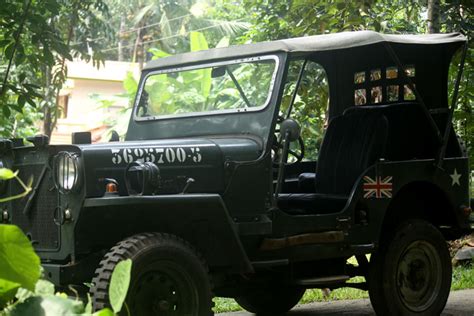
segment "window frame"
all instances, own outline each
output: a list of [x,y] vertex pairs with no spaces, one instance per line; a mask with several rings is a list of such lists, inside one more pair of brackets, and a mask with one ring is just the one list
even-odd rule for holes
[[[177,67],[151,71],[144,76],[141,81],[134,104],[133,115],[133,119],[138,122],[142,121],[154,121],[168,119],[198,117],[236,113],[257,112],[266,109],[270,103],[275,87],[275,83],[280,64],[280,58],[276,55],[265,55],[263,56],[258,56],[208,63],[189,66]],[[177,114],[156,115],[143,117],[138,115],[138,106],[142,97],[147,78],[154,75],[166,74],[175,72],[189,71],[235,64],[250,62],[257,62],[262,60],[275,60],[275,65],[266,100],[262,105],[254,107],[248,108],[230,109],[209,111],[197,112],[192,112]]]

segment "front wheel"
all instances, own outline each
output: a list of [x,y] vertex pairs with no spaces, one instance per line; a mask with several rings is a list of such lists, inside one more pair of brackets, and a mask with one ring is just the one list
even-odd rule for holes
[[300,300],[305,293],[305,289],[276,285],[273,287],[267,287],[257,288],[247,291],[245,294],[235,298],[236,302],[247,311],[261,315],[279,315],[285,313],[294,307]]
[[445,241],[441,233],[432,225],[426,221],[412,220],[401,225],[390,239],[386,245],[382,245],[378,252],[372,255],[370,265],[368,282],[370,299],[375,311],[379,315],[439,315],[445,307],[450,290],[452,269],[449,252]]
[[[173,316],[191,315],[195,316],[212,315],[212,293],[206,264],[199,254],[187,242],[173,235],[154,233],[147,233],[133,236],[120,242],[107,253],[96,271],[96,276],[93,280],[94,285],[91,289],[92,302],[95,310],[109,306],[108,290],[112,272],[119,261],[130,258],[133,262],[132,266],[131,281],[127,296],[126,303],[131,315],[156,315]],[[121,314],[126,315],[128,314],[123,307]]]

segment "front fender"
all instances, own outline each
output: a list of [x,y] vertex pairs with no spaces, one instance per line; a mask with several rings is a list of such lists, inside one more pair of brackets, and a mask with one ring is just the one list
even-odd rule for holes
[[175,194],[173,195],[145,196],[112,196],[86,199],[75,229],[75,239],[77,254],[88,253],[96,250],[109,248],[121,240],[135,234],[145,232],[161,232],[177,235],[191,243],[204,257],[212,270],[216,268],[222,268],[232,272],[252,272],[253,269],[241,243],[234,224],[219,194]]

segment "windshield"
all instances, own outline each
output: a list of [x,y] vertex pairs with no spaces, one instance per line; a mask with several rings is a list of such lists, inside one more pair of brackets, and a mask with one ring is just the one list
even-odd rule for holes
[[203,67],[185,68],[154,72],[148,75],[145,79],[136,112],[136,117],[146,119],[173,116],[198,115],[206,113],[235,112],[258,110],[266,106],[270,97],[277,68],[277,57],[263,57],[243,59],[236,61],[217,63]]

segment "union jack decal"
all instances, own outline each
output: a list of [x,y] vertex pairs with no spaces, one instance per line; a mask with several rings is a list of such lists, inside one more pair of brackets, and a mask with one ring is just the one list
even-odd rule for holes
[[392,176],[385,177],[382,181],[382,177],[378,176],[375,180],[368,176],[364,176],[365,183],[363,185],[364,194],[364,198],[392,198]]

